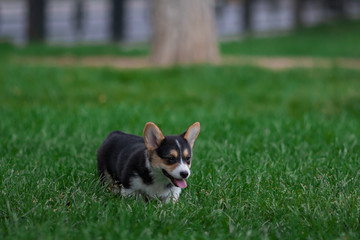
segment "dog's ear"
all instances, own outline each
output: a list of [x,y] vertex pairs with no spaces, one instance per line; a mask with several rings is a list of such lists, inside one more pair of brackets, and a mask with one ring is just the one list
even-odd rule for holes
[[160,144],[164,139],[165,138],[161,131],[154,123],[150,122],[147,122],[145,126],[143,132],[143,134],[145,145],[147,149],[147,150],[152,151],[159,147]]
[[182,134],[183,137],[187,140],[191,147],[192,149],[194,144],[194,143],[199,134],[200,130],[200,123],[198,122],[196,122],[190,126],[185,133]]

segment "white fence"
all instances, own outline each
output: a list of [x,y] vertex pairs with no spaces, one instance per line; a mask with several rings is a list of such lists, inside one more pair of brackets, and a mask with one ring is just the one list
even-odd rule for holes
[[[75,1],[71,0],[49,0],[47,5],[46,14],[46,40],[49,42],[60,42],[64,43],[79,42],[108,42],[111,37],[109,26],[109,14],[110,1],[106,0],[84,0],[84,15],[82,21],[82,29],[79,33],[75,27],[75,20],[74,16],[75,8]],[[254,32],[272,32],[288,30],[293,28],[295,24],[294,13],[294,0],[278,0],[274,7],[274,1],[260,0],[256,0],[252,8],[252,28]],[[0,0],[0,38],[6,38],[18,43],[24,43],[27,39],[26,33],[27,23],[27,10],[25,0]],[[149,40],[151,33],[150,0],[126,0],[124,41],[134,42],[145,41]],[[216,7],[217,27],[220,37],[229,36],[236,36],[243,32],[243,24],[241,14],[243,5],[241,1],[222,1],[222,3]],[[303,14],[304,23],[307,25],[313,25],[328,19],[331,13],[325,10],[321,4],[317,1],[307,1]],[[348,16],[352,18],[356,18],[360,17],[360,0],[347,1],[345,10]]]

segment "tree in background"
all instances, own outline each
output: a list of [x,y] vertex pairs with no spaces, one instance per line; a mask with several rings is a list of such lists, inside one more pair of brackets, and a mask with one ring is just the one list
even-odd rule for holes
[[45,37],[45,18],[46,0],[27,0],[28,14],[27,19],[28,17],[28,28],[27,26],[28,40],[31,41],[35,41],[39,42],[44,41]]
[[207,62],[210,63],[215,63],[219,61],[219,55],[217,43],[214,16],[213,0],[153,0],[153,26],[152,49],[151,59],[154,64],[159,65],[183,64]]

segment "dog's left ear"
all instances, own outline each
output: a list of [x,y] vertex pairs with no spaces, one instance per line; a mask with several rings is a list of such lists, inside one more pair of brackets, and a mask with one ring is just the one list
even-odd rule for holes
[[160,144],[164,139],[165,138],[161,131],[154,123],[150,122],[147,122],[145,126],[143,131],[143,135],[146,148],[150,151],[152,151],[159,147]]
[[199,134],[200,130],[200,123],[198,122],[196,122],[190,126],[185,133],[182,134],[183,137],[187,140],[191,147],[192,149],[194,144],[194,143]]

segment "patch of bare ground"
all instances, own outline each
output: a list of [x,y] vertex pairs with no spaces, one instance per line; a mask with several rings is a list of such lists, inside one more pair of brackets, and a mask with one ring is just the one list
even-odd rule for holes
[[[237,66],[248,65],[257,66],[274,70],[280,70],[292,68],[316,68],[314,67],[329,68],[335,66],[343,68],[354,69],[360,69],[360,59],[356,58],[325,58],[303,57],[277,57],[245,56],[223,56],[220,65]],[[73,66],[96,67],[109,67],[119,69],[133,69],[152,68],[157,66],[152,65],[149,58],[145,57],[126,57],[104,56],[74,57],[67,56],[63,57],[17,57],[12,60],[17,63],[34,64],[53,66]]]
[[14,59],[15,62],[20,63],[38,64],[42,65],[55,66],[73,66],[96,67],[109,67],[123,69],[135,69],[151,67],[150,62],[147,58],[139,57],[125,57],[103,56],[76,57],[68,56],[62,57],[18,57]]
[[325,58],[303,57],[242,57],[237,57],[227,56],[223,58],[223,65],[252,65],[266,68],[276,70],[281,70],[291,68],[313,68],[317,67],[326,68],[337,66],[343,68],[356,69],[360,69],[360,59],[348,58]]

